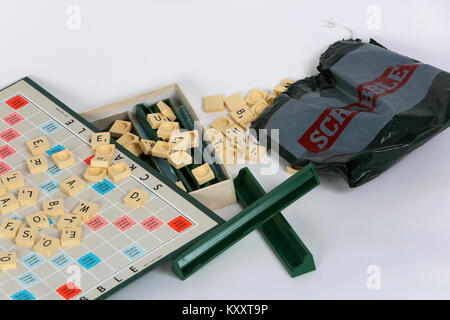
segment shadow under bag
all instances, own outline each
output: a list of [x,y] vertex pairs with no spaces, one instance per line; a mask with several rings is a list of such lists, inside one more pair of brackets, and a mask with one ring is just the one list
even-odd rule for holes
[[[404,156],[448,127],[450,122],[450,74],[432,66],[404,56],[388,50],[372,40],[368,44],[357,40],[343,40],[333,44],[322,54],[318,68],[319,75],[297,81],[290,86],[287,91],[278,97],[271,108],[267,108],[252,124],[262,142],[267,137],[272,144],[278,142],[280,155],[293,165],[303,166],[307,163],[313,163],[319,171],[336,173],[345,178],[350,187],[359,186],[375,178],[394,164]],[[278,134],[273,134],[270,129],[279,129]]]

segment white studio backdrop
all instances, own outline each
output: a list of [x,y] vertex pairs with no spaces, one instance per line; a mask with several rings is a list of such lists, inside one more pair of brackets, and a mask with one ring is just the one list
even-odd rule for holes
[[[0,85],[4,86],[27,75],[75,110],[83,111],[174,82],[179,83],[206,126],[217,116],[202,112],[202,99],[205,95],[243,93],[252,88],[269,90],[284,77],[298,79],[315,74],[319,56],[334,41],[348,37],[347,30],[323,28],[322,20],[329,17],[352,28],[362,40],[373,38],[390,49],[450,71],[449,1],[280,1],[130,1],[3,0],[0,4],[0,32],[2,43],[0,66]],[[450,298],[450,169],[449,130],[414,152],[377,179],[352,191],[340,179],[321,176],[321,186],[284,211],[285,215],[316,258],[317,271],[292,280],[258,233],[253,233],[184,282],[172,275],[169,264],[163,265],[113,295],[111,299],[216,299],[411,298]],[[257,166],[250,167],[267,191],[288,178],[282,160],[278,174],[262,177]],[[240,206],[236,205],[218,212],[227,219],[240,211]],[[230,172],[235,175],[240,167],[230,167]]]

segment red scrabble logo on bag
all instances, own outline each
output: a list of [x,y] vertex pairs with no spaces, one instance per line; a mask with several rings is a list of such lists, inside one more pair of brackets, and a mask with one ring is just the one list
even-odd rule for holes
[[19,95],[16,96],[6,101],[6,104],[15,110],[17,110],[28,104],[28,102],[26,99]]
[[376,107],[377,99],[395,92],[404,86],[417,68],[419,64],[411,64],[407,65],[398,65],[389,67],[380,77],[372,81],[360,84],[357,89],[359,98],[358,102],[341,108],[335,108],[331,107],[326,109],[306,132],[302,136],[298,141],[306,150],[313,152],[318,152],[328,150],[336,141],[354,117],[361,112],[372,112]]

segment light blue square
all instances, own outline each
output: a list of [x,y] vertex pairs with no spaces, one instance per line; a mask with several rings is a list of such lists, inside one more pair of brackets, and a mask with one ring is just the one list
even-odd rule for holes
[[143,190],[147,191],[149,194],[149,196],[148,200],[150,200],[154,198],[155,196],[148,188],[144,187]]
[[64,171],[64,169],[60,169],[55,163],[51,163],[48,167],[47,174],[52,177],[58,175]]
[[46,152],[49,156],[53,155],[55,153],[59,152],[66,149],[65,148],[65,147],[61,145],[56,145],[56,146],[52,148]]
[[49,261],[55,268],[60,269],[64,268],[65,267],[71,263],[74,260],[64,253],[60,253],[51,258]]
[[145,254],[145,250],[140,247],[140,246],[136,244],[132,244],[132,245],[122,250],[122,252],[129,260],[133,261],[139,258]]
[[105,178],[103,182],[99,182],[93,185],[92,188],[98,192],[99,194],[103,195],[109,192],[115,188],[115,185],[108,180],[106,179]]
[[77,260],[79,264],[88,270],[90,269],[101,262],[101,259],[91,252],[82,257]]
[[20,275],[15,279],[25,288],[27,288],[36,284],[40,282],[39,278],[33,273],[31,272],[27,272],[25,273]]
[[56,121],[52,120],[50,120],[50,121],[42,125],[41,125],[40,129],[45,133],[48,135],[52,134],[52,133],[56,132],[62,128]]
[[42,191],[48,195],[49,195],[53,193],[59,189],[59,185],[56,181],[52,180],[47,180],[38,186]]
[[28,290],[23,290],[19,292],[18,292],[11,296],[12,299],[15,300],[34,300],[36,299],[34,295],[29,292]]
[[34,269],[45,261],[43,257],[42,257],[36,253],[33,252],[22,258],[21,262],[30,269]]

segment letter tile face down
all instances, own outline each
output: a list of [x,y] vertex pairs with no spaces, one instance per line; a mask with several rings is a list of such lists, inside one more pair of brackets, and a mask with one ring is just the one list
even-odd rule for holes
[[171,121],[175,121],[177,118],[175,114],[170,107],[165,102],[161,101],[160,100],[157,104],[157,106],[160,111],[167,119]]
[[84,180],[85,180],[89,182],[101,182],[106,178],[107,174],[107,168],[103,167],[96,167],[91,166],[87,167],[83,176]]
[[120,162],[108,168],[108,173],[113,181],[119,181],[131,176],[131,170],[125,162]]
[[130,132],[132,127],[132,123],[128,121],[118,120],[116,120],[109,130],[110,135],[113,137],[119,137],[125,134],[126,133]]
[[246,106],[246,103],[242,96],[238,93],[236,93],[224,99],[225,104],[231,113],[232,112],[238,109],[242,108]]
[[220,112],[224,111],[224,100],[223,95],[211,95],[213,96],[208,96],[204,98],[204,108],[205,112],[209,113],[216,112]]
[[192,173],[194,176],[199,185],[201,185],[214,179],[216,177],[215,176],[209,165],[206,163],[192,170]]
[[52,157],[53,162],[57,165],[59,169],[67,168],[75,164],[75,159],[73,155],[67,150],[63,150],[61,151],[53,154]]

